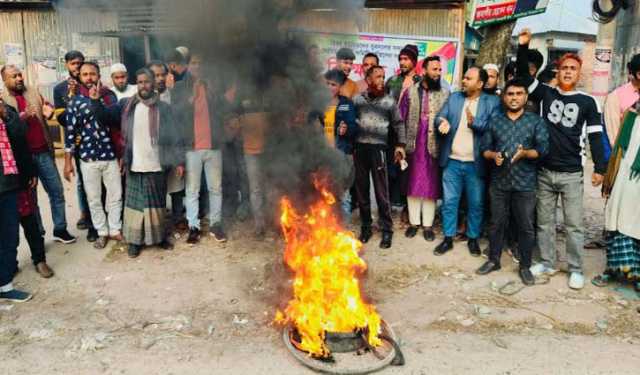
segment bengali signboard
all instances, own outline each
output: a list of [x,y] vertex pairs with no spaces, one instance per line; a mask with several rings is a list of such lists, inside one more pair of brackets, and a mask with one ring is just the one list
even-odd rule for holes
[[418,73],[421,73],[421,60],[428,56],[438,55],[443,63],[443,77],[448,83],[452,84],[459,64],[458,60],[460,44],[458,40],[450,38],[444,38],[413,36],[404,36],[385,34],[370,34],[366,33],[356,34],[348,34],[328,33],[301,31],[308,40],[309,44],[317,47],[317,62],[324,71],[337,67],[336,53],[340,48],[345,47],[352,49],[356,56],[353,69],[350,78],[356,81],[363,79],[364,75],[361,64],[363,56],[369,52],[377,54],[380,59],[380,65],[385,68],[387,78],[396,74],[398,69],[398,56],[401,49],[408,44],[418,45],[419,55]]
[[474,27],[482,27],[491,24],[509,21],[514,19],[542,13],[546,10],[549,0],[472,0],[467,9],[467,22]]

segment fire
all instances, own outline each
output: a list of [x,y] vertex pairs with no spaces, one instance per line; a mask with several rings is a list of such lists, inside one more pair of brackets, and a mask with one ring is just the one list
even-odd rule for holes
[[365,330],[369,344],[376,347],[382,343],[379,337],[381,319],[373,306],[364,302],[361,295],[359,276],[366,270],[367,266],[363,259],[358,256],[363,246],[355,237],[353,233],[342,228],[334,209],[336,199],[326,187],[326,181],[316,176],[313,183],[320,194],[320,199],[311,206],[308,213],[303,216],[298,214],[287,197],[281,199],[281,226],[286,241],[285,262],[294,273],[293,289],[294,295],[283,312],[276,312],[275,322],[280,324],[293,323],[301,337],[299,349],[319,357],[326,357],[330,354],[325,342],[325,332],[345,333]]

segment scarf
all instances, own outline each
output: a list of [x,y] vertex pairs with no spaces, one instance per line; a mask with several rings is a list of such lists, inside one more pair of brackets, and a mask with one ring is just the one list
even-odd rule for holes
[[132,134],[133,128],[135,108],[140,102],[149,108],[149,131],[152,145],[156,146],[158,142],[159,124],[159,108],[158,104],[159,100],[159,96],[155,92],[149,99],[143,99],[137,94],[128,100],[122,113],[122,136],[125,144],[130,144],[129,141],[130,134]]
[[8,135],[7,128],[3,121],[0,118],[0,156],[2,164],[3,170],[3,175],[14,175],[18,174],[17,162],[16,161],[13,153]]
[[[639,115],[635,112],[630,110],[625,113],[620,131],[618,134],[613,151],[608,163],[607,170],[603,184],[602,191],[605,196],[609,196],[613,188],[619,169],[621,161],[628,150],[630,143],[632,133],[636,119]],[[635,179],[640,178],[640,152],[638,152],[631,166],[630,179]]]

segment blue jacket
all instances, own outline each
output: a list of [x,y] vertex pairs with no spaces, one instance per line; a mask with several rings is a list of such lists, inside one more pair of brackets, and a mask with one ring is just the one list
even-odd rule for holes
[[[353,102],[348,98],[343,96],[339,96],[335,117],[335,126],[334,130],[335,134],[336,146],[338,149],[346,154],[353,154],[353,146],[357,135],[358,127],[356,123],[356,114]],[[343,136],[339,136],[338,133],[339,124],[344,121],[347,126],[347,133]],[[321,116],[321,123],[324,128],[324,116]]]
[[[435,126],[439,127],[442,118],[446,119],[449,123],[451,127],[449,133],[445,135],[438,132],[440,143],[439,165],[443,168],[447,166],[451,152],[453,141],[459,125],[465,100],[465,95],[461,92],[456,92],[450,95],[435,120]],[[482,134],[487,127],[489,120],[495,112],[501,110],[500,100],[498,96],[482,93],[479,99],[477,111],[474,121],[471,127],[474,133],[474,157],[476,168],[480,175],[484,176],[486,167],[484,158],[480,155]]]

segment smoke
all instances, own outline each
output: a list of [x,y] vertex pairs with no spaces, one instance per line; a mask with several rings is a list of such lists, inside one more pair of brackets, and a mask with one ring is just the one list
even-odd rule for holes
[[[264,185],[271,193],[272,201],[282,194],[293,195],[295,201],[302,203],[313,189],[310,173],[321,170],[330,175],[335,183],[333,190],[339,197],[347,185],[352,162],[346,161],[342,153],[327,145],[317,118],[324,110],[329,98],[320,73],[308,57],[308,43],[291,30],[298,16],[313,6],[328,8],[339,8],[341,12],[353,12],[355,20],[357,11],[364,7],[364,0],[325,1],[311,0],[186,0],[178,1],[156,0],[152,2],[158,23],[165,23],[160,45],[167,51],[177,47],[176,41],[203,56],[203,74],[221,90],[236,89],[237,103],[256,102],[268,111],[267,139],[263,159]],[[65,12],[83,6],[117,11],[122,2],[102,0],[65,0],[59,5]]]

